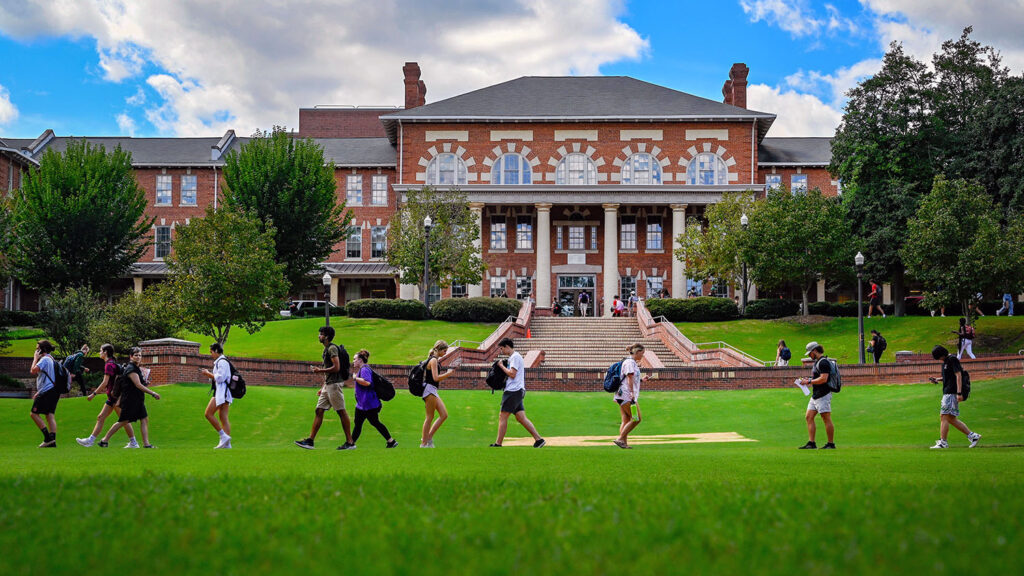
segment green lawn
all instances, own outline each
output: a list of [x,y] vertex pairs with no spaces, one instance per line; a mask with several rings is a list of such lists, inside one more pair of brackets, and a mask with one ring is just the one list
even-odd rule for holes
[[[436,438],[437,450],[417,449],[422,403],[403,391],[381,414],[401,446],[385,451],[381,437],[368,426],[355,452],[333,450],[344,439],[336,419],[328,418],[315,451],[301,451],[290,444],[307,433],[315,396],[313,389],[254,388],[232,408],[235,450],[213,451],[217,436],[201,417],[208,393],[205,384],[161,387],[162,401],[148,400],[156,450],[80,449],[72,439],[86,434],[100,405],[78,398],[60,402],[58,449],[35,449],[41,438],[28,419],[28,400],[0,400],[0,551],[0,574],[84,574],[134,566],[148,574],[296,574],[335,571],[358,574],[796,574],[1012,574],[1024,560],[1024,450],[1024,378],[977,383],[962,416],[983,438],[979,448],[967,450],[964,437],[953,431],[949,451],[928,450],[937,436],[939,389],[933,385],[848,387],[834,401],[838,451],[796,451],[805,440],[803,395],[791,390],[643,394],[644,420],[636,434],[736,432],[757,442],[642,446],[628,452],[609,445],[585,448],[486,448],[494,437],[498,396],[481,391],[444,391],[451,416]],[[544,436],[611,435],[617,431],[616,407],[606,393],[536,393],[527,395],[527,412]],[[123,433],[111,445],[124,445]]]
[[[676,323],[679,330],[694,342],[724,341],[762,360],[774,360],[777,340],[784,339],[793,352],[794,358],[801,358],[806,342],[817,341],[823,345],[828,355],[844,362],[857,362],[858,331],[857,318],[835,318],[823,323],[807,325],[775,320],[742,320],[726,322],[692,323]],[[913,317],[864,318],[865,345],[870,344],[870,329],[877,329],[886,338],[888,346],[882,357],[882,362],[893,362],[895,351],[906,350],[928,354],[935,344],[942,343],[952,349],[956,346],[956,336],[952,333],[958,326],[957,317]],[[973,348],[976,353],[1015,353],[1024,348],[1024,316],[1006,317],[985,316],[976,323],[977,335]]]

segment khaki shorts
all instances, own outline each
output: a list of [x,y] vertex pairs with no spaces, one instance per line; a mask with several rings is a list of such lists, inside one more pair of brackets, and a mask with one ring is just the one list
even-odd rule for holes
[[316,407],[317,410],[326,410],[330,409],[336,411],[345,410],[345,400],[341,383],[331,383],[329,384],[324,384],[318,397],[318,401]]

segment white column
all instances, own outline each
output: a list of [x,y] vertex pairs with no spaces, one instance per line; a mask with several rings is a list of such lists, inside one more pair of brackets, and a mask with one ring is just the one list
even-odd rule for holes
[[[619,279],[618,268],[618,249],[617,242],[618,226],[617,217],[619,204],[602,204],[604,211],[604,232],[603,295],[592,304],[596,306],[601,305],[601,316],[611,317],[610,305],[613,297],[616,293]],[[603,299],[603,305],[598,303]]]
[[414,285],[404,284],[400,284],[399,291],[399,295],[400,299],[409,300],[419,300],[419,293],[418,286]]
[[681,247],[678,237],[686,231],[686,223],[685,218],[686,214],[687,204],[671,204],[671,208],[673,212],[672,219],[672,233],[671,276],[671,298],[684,298],[686,291],[685,268],[685,263],[675,257],[675,251]]
[[884,305],[889,305],[893,303],[892,294],[892,288],[891,284],[886,283],[882,285],[882,299]]
[[[482,211],[485,204],[474,202],[469,204],[471,210],[479,231],[479,238],[474,241],[474,249],[478,255],[482,255],[482,237],[483,233],[482,220]],[[479,297],[483,295],[482,283],[467,285],[467,295],[470,297]]]
[[817,302],[822,302],[826,301],[826,283],[825,279],[822,279],[817,282],[816,290]]
[[144,279],[140,277],[133,277],[134,285],[134,292],[137,294],[142,294],[143,290]]
[[540,203],[535,205],[537,213],[537,236],[536,259],[536,307],[541,308],[550,308],[552,304],[551,283],[551,228],[550,217],[551,203]]
[[338,306],[339,297],[339,287],[340,279],[337,277],[332,277],[330,287],[330,301],[332,305]]

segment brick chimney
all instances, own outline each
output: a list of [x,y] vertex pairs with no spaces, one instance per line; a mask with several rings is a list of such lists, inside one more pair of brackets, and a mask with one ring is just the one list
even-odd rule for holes
[[416,105],[421,106],[425,104],[425,96],[427,91],[424,80],[420,80],[417,85],[419,93],[418,104]]
[[731,86],[732,97],[726,102],[735,106],[743,108],[747,108],[747,77],[750,69],[743,63],[734,63],[730,70],[727,85]]
[[416,62],[406,62],[403,68],[405,92],[405,109],[411,109],[425,104],[425,96],[426,90],[425,85],[420,79],[421,72],[420,68]]
[[733,103],[733,85],[731,80],[727,80],[724,84],[722,90],[723,97],[723,101],[725,104],[732,105]]

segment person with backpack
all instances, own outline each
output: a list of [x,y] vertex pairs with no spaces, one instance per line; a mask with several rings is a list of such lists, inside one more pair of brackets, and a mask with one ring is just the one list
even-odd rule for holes
[[54,347],[49,340],[42,339],[37,342],[37,347],[34,352],[30,373],[36,377],[36,392],[33,396],[33,401],[30,416],[42,433],[44,440],[38,447],[42,448],[56,448],[57,423],[55,417],[56,408],[62,392],[57,384],[57,376],[56,363],[52,356]]
[[870,332],[872,336],[870,342],[868,350],[873,356],[875,364],[879,364],[881,357],[887,346],[887,341],[876,329],[872,329]]
[[[425,407],[425,419],[423,424],[420,448],[434,448],[433,438],[448,416],[445,404],[439,396],[438,385],[454,373],[453,368],[441,373],[440,359],[447,353],[448,345],[445,340],[438,340],[432,348],[424,365],[424,389],[422,395]],[[435,412],[437,416],[435,421]]]
[[[618,437],[612,442],[617,446],[624,449],[632,449],[628,444],[628,435],[640,424],[642,417],[638,401],[641,383],[647,381],[648,377],[641,374],[639,364],[643,359],[645,348],[642,344],[636,343],[627,348],[627,356],[622,362],[620,372],[621,384],[613,397],[619,408],[621,420]],[[636,406],[636,415],[635,420],[632,413],[632,406]]]
[[498,362],[494,365],[506,374],[506,379],[499,412],[497,439],[490,447],[501,447],[507,431],[509,417],[514,415],[516,420],[529,432],[534,439],[533,448],[540,448],[546,446],[546,441],[540,436],[532,422],[526,417],[524,404],[525,390],[525,365],[523,357],[514,349],[514,342],[511,338],[505,337],[499,343],[499,352],[508,356],[507,365]]
[[354,373],[356,406],[352,436],[352,448],[354,449],[361,434],[363,424],[365,420],[369,420],[370,424],[381,434],[386,441],[386,448],[395,448],[398,444],[384,424],[380,421],[379,416],[383,405],[376,392],[373,382],[374,375],[372,370],[368,364],[369,352],[364,349],[358,352],[353,361],[352,366]]
[[957,359],[960,360],[965,352],[972,359],[977,359],[973,352],[973,340],[975,337],[975,330],[973,325],[967,323],[966,318],[961,317],[959,320],[959,330],[954,332],[958,337],[958,350]]
[[806,411],[805,418],[809,437],[809,441],[799,449],[816,449],[816,428],[815,417],[819,415],[826,426],[827,442],[821,449],[835,449],[834,438],[834,427],[831,416],[831,402],[834,390],[830,383],[834,372],[837,367],[825,356],[823,347],[816,342],[811,342],[806,345],[806,350],[812,361],[812,378],[796,380],[798,384],[808,385],[812,386],[812,393]]
[[884,319],[886,316],[881,304],[881,292],[879,286],[872,278],[869,282],[870,286],[869,301],[869,308],[867,318],[872,318],[872,312],[877,309],[881,314]]
[[587,309],[590,302],[590,298],[589,293],[585,291],[580,291],[578,298],[578,302],[580,310],[580,317],[587,317]]
[[294,442],[297,447],[313,450],[315,439],[323,422],[324,413],[331,408],[339,415],[346,440],[337,450],[348,450],[355,449],[355,444],[352,436],[350,419],[346,409],[342,385],[351,378],[350,371],[351,367],[349,354],[343,346],[333,343],[335,329],[330,326],[323,326],[319,328],[318,338],[324,349],[322,356],[322,366],[311,366],[312,372],[324,374],[324,384],[317,392],[318,399],[311,431],[308,437]]
[[787,346],[784,340],[780,339],[777,345],[777,352],[775,366],[782,367],[788,366],[791,356],[791,351]]
[[[83,447],[92,447],[102,431],[102,427],[111,413],[116,413],[119,419],[121,411],[118,403],[120,392],[115,382],[122,371],[116,362],[114,346],[106,342],[100,348],[100,357],[104,362],[104,375],[101,384],[87,396],[87,401],[91,401],[98,395],[106,393],[107,397],[96,420],[94,427],[90,435],[85,438],[76,438],[76,442]],[[131,423],[127,423],[124,428],[129,438],[129,444],[135,442],[135,434]]]
[[621,317],[624,310],[624,305],[620,298],[619,299],[619,295],[615,295],[612,302],[611,307],[611,312],[613,317]]
[[[952,356],[945,347],[938,345],[932,349],[932,355],[934,359],[942,362],[942,368],[941,381],[943,385],[940,407],[940,438],[931,449],[943,449],[948,448],[947,437],[951,425],[966,435],[971,449],[975,447],[982,436],[970,430],[966,423],[959,419],[959,403],[966,399],[969,388],[969,379],[958,358]],[[933,383],[940,383],[940,378],[930,377],[929,381]]]
[[229,412],[233,399],[229,385],[231,377],[231,366],[224,353],[221,343],[215,342],[209,346],[210,355],[214,358],[213,370],[202,369],[201,373],[207,378],[212,380],[214,389],[213,396],[208,403],[204,415],[207,420],[219,434],[219,442],[214,449],[231,449],[231,427],[229,419]]
[[84,359],[89,353],[90,349],[87,343],[81,347],[80,351],[73,354],[65,359],[63,363],[64,366],[72,377],[73,381],[78,384],[82,396],[88,396],[88,391],[84,379],[84,373],[88,373],[89,369],[84,366]]
[[[156,401],[162,397],[147,386],[147,379],[142,370],[142,349],[134,346],[130,351],[130,360],[123,368],[120,377],[120,397],[119,401],[120,409],[118,422],[111,426],[99,443],[99,447],[106,447],[111,437],[121,428],[133,422],[139,421],[143,443],[142,448],[155,448],[149,441],[148,413],[145,407],[145,396],[150,394]],[[140,448],[134,437],[131,434],[129,444],[124,448]]]
[[1002,296],[1002,301],[1001,308],[997,310],[996,315],[999,316],[1005,313],[1009,316],[1014,316],[1014,310],[1013,295],[1010,293],[1004,293]]

